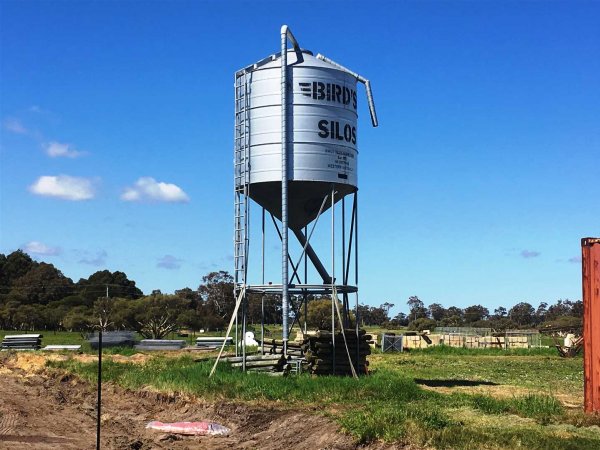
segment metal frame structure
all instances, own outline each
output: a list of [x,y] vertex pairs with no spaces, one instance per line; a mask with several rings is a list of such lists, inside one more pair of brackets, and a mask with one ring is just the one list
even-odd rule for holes
[[505,330],[505,343],[504,347],[506,350],[514,348],[523,348],[521,344],[523,344],[526,342],[513,342],[512,338],[519,338],[526,339],[527,348],[541,348],[541,335],[538,330],[516,329]]
[[[350,295],[354,296],[355,328],[357,339],[359,335],[358,258],[358,191],[352,193],[351,217],[349,233],[346,228],[346,198],[337,193],[335,184],[331,184],[331,191],[324,197],[320,210],[311,227],[305,226],[303,231],[293,230],[303,250],[295,262],[288,249],[288,162],[287,91],[286,87],[288,74],[287,56],[288,40],[292,43],[295,50],[300,51],[298,43],[288,27],[284,25],[281,30],[281,99],[282,109],[281,142],[282,153],[281,164],[281,198],[282,212],[279,224],[271,213],[271,218],[281,242],[282,280],[280,284],[265,284],[265,243],[266,211],[262,206],[261,272],[261,283],[255,284],[248,281],[248,260],[250,240],[250,216],[251,212],[250,191],[250,95],[249,88],[253,71],[263,63],[270,62],[269,58],[237,72],[235,76],[234,195],[234,295],[237,300],[235,313],[236,355],[242,355],[242,369],[246,371],[246,348],[245,341],[249,294],[261,295],[261,341],[264,342],[264,300],[266,295],[280,295],[282,300],[283,352],[287,356],[287,344],[291,331],[299,316],[301,308],[305,308],[303,329],[306,333],[307,302],[311,296],[331,296],[332,306],[331,332],[350,328]],[[323,266],[311,245],[311,238],[325,207],[330,201],[331,215],[331,267],[329,272]],[[320,55],[321,59],[351,74],[366,86],[373,125],[378,126],[369,81]],[[336,202],[341,208],[341,245],[336,248]],[[308,259],[322,278],[323,283],[309,283],[308,278]],[[296,309],[291,327],[288,322],[291,295],[302,299]],[[336,272],[336,252],[341,252],[341,283],[337,283]],[[342,314],[338,314],[340,328],[336,327],[336,316],[338,292],[341,296]],[[238,348],[238,325],[241,321],[243,344]],[[360,358],[357,345],[356,362]],[[300,273],[303,264],[303,281]],[[349,283],[353,273],[353,284]]]
[[381,353],[390,352],[403,352],[404,348],[403,343],[404,345],[404,335],[391,335],[383,333],[381,336]]

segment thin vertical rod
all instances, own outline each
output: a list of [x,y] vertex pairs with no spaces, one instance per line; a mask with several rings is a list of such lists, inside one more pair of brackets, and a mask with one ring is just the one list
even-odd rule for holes
[[[248,234],[249,222],[250,208],[248,207],[249,185],[246,184],[244,188],[244,196],[245,210],[244,214],[245,218],[244,233],[244,284],[246,284],[247,278],[249,251],[249,243]],[[242,309],[242,333],[240,345],[241,345],[242,357],[242,371],[246,373],[246,347],[247,343],[246,338],[248,307],[248,297],[245,290],[244,291]],[[247,100],[247,91],[245,97]]]
[[[262,208],[262,241],[261,256],[262,284],[264,287],[265,281],[265,210],[266,209]],[[264,342],[265,320],[265,296],[264,291],[261,295],[261,354],[265,355],[264,354]]]
[[102,383],[102,330],[100,327],[98,337],[98,363],[97,386],[97,424],[96,449],[99,450],[100,448],[101,424],[101,405]]
[[245,290],[242,302],[243,302],[242,315],[242,335],[241,339],[242,355],[242,371],[246,373],[246,337],[247,313],[248,307],[247,303],[248,299]]
[[355,215],[355,245],[355,284],[358,288],[359,275],[358,254],[358,191],[354,195],[355,209],[354,207]]
[[[345,197],[343,197],[341,203],[342,201],[342,214],[341,212],[342,220],[342,242],[341,246],[342,256],[342,283],[345,284],[344,281],[346,279],[345,266],[346,268],[345,257],[346,248],[345,229]],[[343,323],[345,328],[348,328],[348,310],[347,305],[348,297],[347,293],[343,293],[342,297],[343,299],[343,303],[342,307],[343,311]]]
[[335,301],[336,301],[334,293],[335,275],[335,204],[335,194],[334,185],[332,185],[331,198],[331,210],[332,214],[331,231],[331,256],[332,260],[331,262],[332,266],[331,275],[331,287],[332,291],[331,298],[332,303],[331,304],[332,311],[331,315],[332,337],[332,374],[335,375],[336,367],[335,358],[336,360],[335,329]]
[[[306,291],[304,293],[304,333],[306,336],[307,330],[307,305],[308,299]],[[308,285],[307,276],[308,267],[307,260],[307,255],[305,252],[304,257],[304,283]],[[307,226],[305,226],[304,234],[307,236]]]
[[[103,346],[102,337],[102,328],[103,324],[101,322],[100,325],[98,339],[98,370],[97,393],[97,439],[96,446],[97,450],[101,449],[100,448],[101,422],[101,404],[102,382],[102,350]],[[106,298],[108,301],[109,295],[109,288],[107,283],[106,288]]]
[[[355,192],[354,197],[354,203],[353,207],[354,215],[354,247],[355,253],[355,285],[357,289],[355,296],[355,313],[356,317],[355,322],[356,322],[355,327],[357,342],[359,342],[359,324],[360,320],[359,311],[359,303],[358,282],[359,278],[358,265],[358,192]],[[359,358],[360,358],[359,351],[360,346],[358,344],[356,347],[356,360],[358,366]],[[361,372],[363,369],[361,367]]]

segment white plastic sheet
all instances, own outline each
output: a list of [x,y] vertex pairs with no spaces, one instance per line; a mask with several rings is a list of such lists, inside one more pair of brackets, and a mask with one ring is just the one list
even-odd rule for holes
[[231,430],[226,427],[216,423],[207,421],[193,422],[185,422],[165,423],[158,421],[152,421],[147,424],[146,428],[175,434],[194,435],[228,435]]

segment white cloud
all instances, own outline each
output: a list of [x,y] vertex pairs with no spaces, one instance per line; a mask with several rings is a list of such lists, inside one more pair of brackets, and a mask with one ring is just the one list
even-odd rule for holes
[[153,177],[141,177],[135,182],[134,186],[126,188],[120,198],[125,201],[150,201],[167,202],[184,203],[189,201],[189,197],[181,188],[174,184],[161,182],[157,182]]
[[181,267],[181,262],[182,260],[171,255],[166,255],[158,259],[157,267],[171,270],[178,269]]
[[22,250],[29,254],[49,256],[55,256],[61,254],[61,249],[58,247],[52,247],[38,241],[31,241],[21,247]]
[[575,256],[568,259],[568,262],[577,264],[581,263],[582,260],[581,256]]
[[27,134],[28,131],[21,122],[17,119],[11,118],[9,118],[5,120],[3,124],[5,129],[10,132],[18,134]]
[[56,176],[41,176],[29,187],[29,191],[37,195],[59,198],[66,200],[79,201],[92,199],[95,194],[94,184],[92,180],[85,178],[62,175]]
[[57,157],[61,157],[76,158],[83,155],[85,153],[80,151],[76,150],[69,144],[65,144],[57,142],[52,142],[43,145],[45,151],[47,155],[53,158]]

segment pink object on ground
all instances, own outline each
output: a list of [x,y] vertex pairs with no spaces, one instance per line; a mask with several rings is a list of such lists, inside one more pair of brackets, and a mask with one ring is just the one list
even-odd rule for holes
[[165,423],[157,421],[152,421],[147,424],[146,428],[148,428],[171,433],[189,435],[227,435],[232,431],[228,428],[216,423],[206,421],[196,422],[187,422]]

